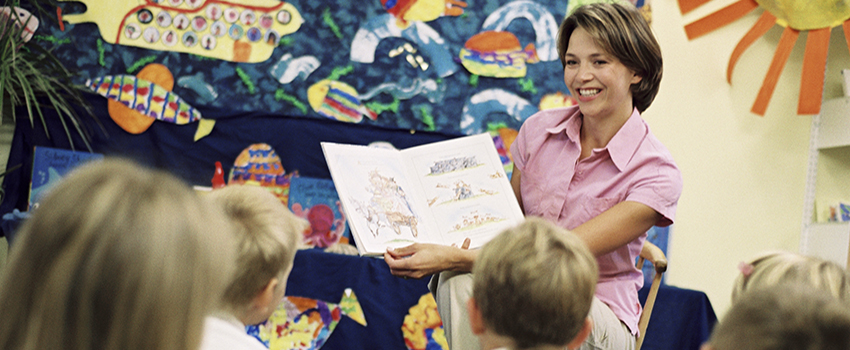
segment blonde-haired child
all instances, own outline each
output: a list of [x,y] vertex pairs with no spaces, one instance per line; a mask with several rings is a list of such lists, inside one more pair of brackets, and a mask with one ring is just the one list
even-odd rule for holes
[[145,168],[126,160],[107,158],[74,170],[51,191],[20,229],[15,245],[11,247],[9,263],[0,282],[0,349],[8,350],[66,349],[71,350],[176,350],[197,349],[201,339],[205,317],[219,298],[232,268],[233,248],[229,223],[224,218],[221,209],[203,200],[187,185],[168,173]]
[[826,291],[835,297],[850,304],[850,275],[847,270],[834,262],[819,258],[786,251],[771,251],[760,254],[748,262],[743,262],[738,266],[741,273],[737,276],[733,286],[732,297],[733,302],[748,289],[755,287],[766,287],[788,283],[806,284]]
[[283,298],[288,276],[292,268],[295,253],[301,243],[302,234],[309,224],[289,211],[272,193],[258,186],[242,185],[231,185],[214,190],[207,195],[211,200],[221,206],[235,226],[236,250],[236,271],[224,293],[219,311],[207,318],[206,330],[201,350],[224,349],[248,349],[267,350],[259,341],[246,333],[245,326],[261,323],[270,317]]

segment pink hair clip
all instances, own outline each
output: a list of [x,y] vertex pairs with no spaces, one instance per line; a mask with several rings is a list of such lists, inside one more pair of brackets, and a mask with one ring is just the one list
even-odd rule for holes
[[738,268],[742,274],[746,277],[749,277],[752,273],[754,268],[752,264],[748,263],[742,261],[742,262],[739,263]]

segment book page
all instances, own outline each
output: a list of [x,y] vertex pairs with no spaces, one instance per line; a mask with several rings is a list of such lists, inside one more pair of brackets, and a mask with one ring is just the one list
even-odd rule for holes
[[503,230],[516,225],[524,218],[490,134],[480,134],[411,148],[402,151],[403,157],[416,174],[413,178],[417,187],[422,188],[427,202],[426,216],[433,219],[443,243],[447,245],[456,244],[460,246],[465,238],[471,238],[470,249],[478,248]]
[[323,150],[333,179],[358,249],[361,255],[382,255],[388,247],[393,248],[401,247],[417,242],[438,242],[428,236],[436,231],[430,222],[422,217],[422,192],[409,181],[407,171],[398,150],[365,146],[322,143]]

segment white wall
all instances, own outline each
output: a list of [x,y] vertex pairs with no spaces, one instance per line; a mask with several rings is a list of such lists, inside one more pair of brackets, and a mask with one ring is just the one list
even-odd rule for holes
[[[734,0],[713,0],[683,17],[675,0],[652,0],[653,28],[662,48],[665,66],[664,76],[658,97],[644,115],[656,135],[671,151],[683,174],[684,186],[669,249],[668,284],[705,291],[719,317],[725,314],[738,264],[765,250],[774,249],[798,251],[803,215],[803,205],[811,115],[796,115],[806,33],[801,34],[783,71],[764,117],[753,114],[750,110],[771,61],[783,28],[777,25],[755,43],[742,55],[733,72],[731,85],[726,82],[726,69],[731,52],[764,10],[759,9],[728,25],[692,41],[687,40],[684,30],[685,25],[730,4]],[[850,68],[850,57],[841,27],[832,30],[824,98],[841,97],[840,69]]]

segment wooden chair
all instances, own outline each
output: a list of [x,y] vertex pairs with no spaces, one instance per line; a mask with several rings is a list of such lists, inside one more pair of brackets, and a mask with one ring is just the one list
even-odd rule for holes
[[660,248],[648,241],[646,241],[643,246],[637,264],[638,269],[641,269],[645,261],[650,261],[654,266],[655,272],[646,301],[639,319],[639,335],[636,340],[636,350],[640,350],[646,333],[647,326],[649,322],[663,274],[667,268],[667,260],[665,254]]

